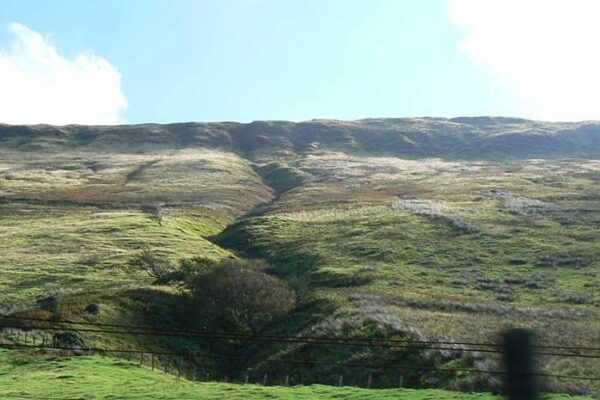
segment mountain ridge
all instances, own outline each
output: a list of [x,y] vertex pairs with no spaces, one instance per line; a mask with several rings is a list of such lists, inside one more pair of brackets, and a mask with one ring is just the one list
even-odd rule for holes
[[425,117],[421,118],[370,118],[350,121],[332,120],[313,120],[301,122],[279,121],[254,121],[249,123],[227,122],[191,122],[164,124],[146,124],[103,126],[71,125],[60,126],[46,125],[0,125],[0,146],[21,151],[61,151],[65,149],[142,153],[155,150],[204,147],[225,149],[258,160],[275,155],[289,157],[322,150],[374,156],[392,156],[406,158],[432,158],[477,160],[527,159],[536,158],[573,158],[600,159],[600,121],[568,122],[546,122],[507,117],[472,117],[442,118]]

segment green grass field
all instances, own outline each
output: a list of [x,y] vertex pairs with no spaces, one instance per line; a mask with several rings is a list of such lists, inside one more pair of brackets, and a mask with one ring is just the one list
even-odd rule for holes
[[[138,364],[121,360],[102,357],[83,357],[65,358],[49,356],[35,356],[28,354],[1,351],[0,356],[0,397],[8,400],[24,398],[63,399],[121,399],[125,400],[160,399],[249,399],[356,399],[383,400],[390,399],[413,400],[461,400],[478,399],[485,400],[500,399],[501,397],[488,394],[466,394],[440,390],[427,390],[393,389],[383,390],[313,385],[289,387],[252,384],[245,385],[229,383],[204,382],[193,382],[147,368]],[[575,397],[554,395],[547,398],[554,400],[573,399],[586,399],[582,397]],[[47,393],[51,389],[52,397]]]

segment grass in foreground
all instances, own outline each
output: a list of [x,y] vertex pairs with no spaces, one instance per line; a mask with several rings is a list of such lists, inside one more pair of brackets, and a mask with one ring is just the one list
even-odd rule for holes
[[[399,399],[414,400],[437,399],[478,399],[485,400],[500,399],[501,397],[488,394],[469,394],[438,390],[389,389],[385,390],[373,390],[349,387],[338,387],[318,385],[292,387],[248,385],[210,382],[204,383],[194,383],[126,361],[102,357],[79,357],[65,358],[53,357],[41,358],[29,353],[10,351],[0,351],[0,397],[9,400],[21,398],[70,399],[187,399],[191,398],[214,399],[311,399]],[[565,395],[552,395],[550,399],[559,400],[573,398]]]

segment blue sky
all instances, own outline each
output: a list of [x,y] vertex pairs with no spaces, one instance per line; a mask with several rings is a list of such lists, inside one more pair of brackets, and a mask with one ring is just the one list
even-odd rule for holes
[[[0,106],[15,108],[10,114],[0,112],[0,122],[21,123],[116,123],[196,121],[308,120],[314,118],[354,119],[371,117],[490,115],[509,115],[555,119],[532,99],[545,86],[543,81],[527,90],[528,80],[511,71],[489,48],[495,46],[504,51],[501,57],[520,57],[524,54],[509,54],[517,38],[496,31],[496,43],[486,29],[485,18],[492,19],[493,4],[508,14],[503,2],[491,0],[492,10],[482,10],[468,1],[426,0],[234,0],[174,1],[140,0],[65,1],[3,0],[0,6],[0,74],[3,58],[7,75],[18,74],[17,78],[4,78],[5,95],[0,94]],[[538,12],[543,3],[532,0],[532,12]],[[580,116],[567,114],[562,119],[576,119]],[[35,74],[43,74],[43,79],[34,80]],[[40,101],[31,106],[33,96]]]

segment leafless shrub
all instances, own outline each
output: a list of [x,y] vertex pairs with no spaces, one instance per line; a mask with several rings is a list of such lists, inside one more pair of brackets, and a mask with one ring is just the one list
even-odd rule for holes
[[175,269],[172,263],[165,257],[159,255],[145,248],[141,253],[129,261],[130,266],[143,271],[147,273],[150,277],[154,279],[154,284],[163,284],[172,283],[173,279],[173,274]]
[[162,226],[163,217],[162,214],[162,205],[159,203],[153,203],[151,204],[144,204],[141,208],[142,212],[149,214],[158,224]]

